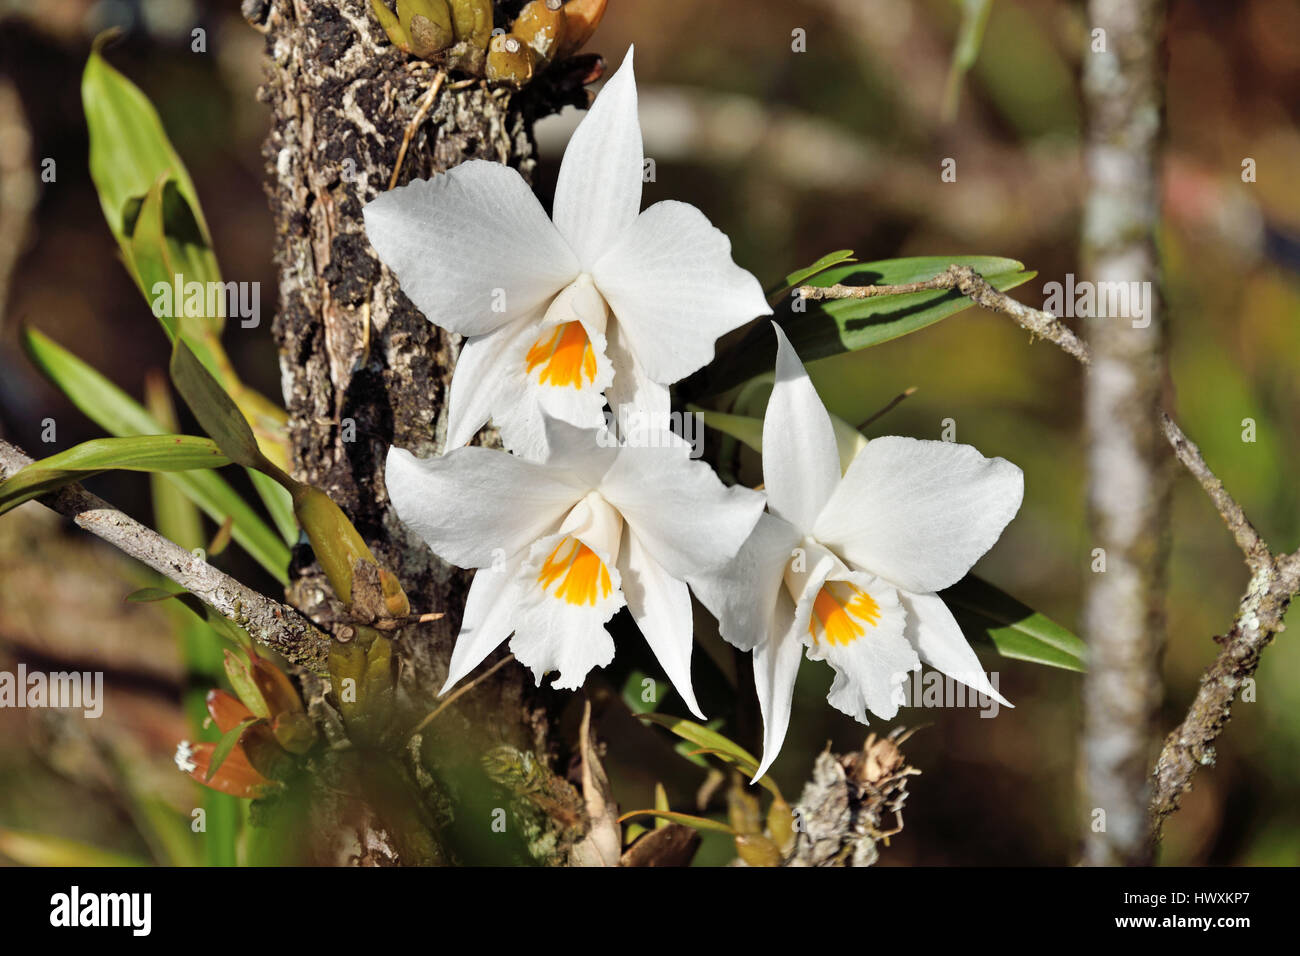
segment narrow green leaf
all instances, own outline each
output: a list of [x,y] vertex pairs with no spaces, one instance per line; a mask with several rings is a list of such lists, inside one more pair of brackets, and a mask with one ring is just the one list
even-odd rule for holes
[[992,5],[992,0],[961,0],[962,17],[947,77],[941,114],[941,122],[948,123],[955,118],[959,105],[962,81],[977,59]]
[[90,142],[89,165],[105,217],[115,237],[122,243],[126,235],[125,218],[131,201],[144,196],[162,175],[170,175],[192,210],[203,238],[210,245],[209,234],[194,185],[184,164],[170,143],[156,110],[142,91],[102,58],[98,40],[84,69],[81,89]]
[[218,381],[199,360],[183,339],[177,338],[174,343],[169,370],[173,383],[203,429],[234,462],[248,468],[264,472],[278,471],[260,451],[255,437],[246,419]]
[[846,262],[853,261],[853,250],[846,249],[828,253],[809,266],[789,274],[778,284],[766,291],[769,301],[796,287],[807,283],[809,279],[828,268]]
[[699,829],[725,833],[732,836],[738,835],[732,827],[721,822],[706,818],[679,812],[654,809],[628,811],[619,818],[620,823],[634,817],[641,816],[650,816],[675,822]]
[[[871,298],[799,302],[802,311],[795,311],[790,300],[777,306],[774,318],[782,327],[805,364],[835,354],[871,347],[914,332],[973,306],[971,301],[956,290],[938,290]],[[1007,290],[1030,280],[1036,273],[1026,272],[1017,260],[986,256],[909,258],[839,265],[818,273],[807,284],[824,287],[840,283],[851,285],[896,285],[928,280],[954,264],[969,265],[978,272],[996,289]],[[742,341],[678,386],[678,395],[689,401],[726,391],[772,369],[775,356],[775,338],[766,320],[758,322]]]
[[762,445],[763,422],[761,418],[731,414],[705,409],[691,403],[686,409],[701,416],[705,425],[740,441],[755,451],[761,453]]
[[[164,433],[169,431],[142,406],[93,368],[35,329],[24,328],[23,345],[34,365],[89,418],[106,431],[118,437]],[[285,543],[223,478],[214,471],[163,473],[162,479],[177,488],[219,525],[228,515],[234,518],[232,533],[235,542],[281,583],[287,583],[287,569],[290,555]]]
[[[652,713],[637,715],[642,719],[655,723],[696,746],[700,752],[715,756],[728,763],[737,765],[752,779],[758,768],[758,761],[746,750],[716,731],[687,719]],[[773,781],[766,775],[755,782],[763,786],[775,795],[780,797],[780,792]]]
[[22,503],[106,470],[157,471],[179,471],[223,466],[231,462],[210,439],[183,435],[153,435],[125,438],[94,439],[36,462],[22,469],[0,484],[0,515]]
[[204,779],[210,781],[242,737],[245,731],[254,724],[260,722],[263,718],[254,716],[246,718],[230,730],[223,734],[213,751],[209,767]]
[[1081,672],[1086,670],[1087,649],[1083,641],[1065,628],[975,575],[968,575],[951,587],[939,593],[951,610],[969,639],[991,642],[1004,657]]
[[256,470],[246,469],[246,473],[267,510],[276,528],[287,545],[292,546],[298,542],[300,536],[298,524],[294,511],[292,497],[287,489],[273,478]]

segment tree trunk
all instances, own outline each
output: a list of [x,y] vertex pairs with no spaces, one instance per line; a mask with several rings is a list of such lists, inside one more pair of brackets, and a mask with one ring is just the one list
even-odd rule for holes
[[1143,284],[1151,292],[1148,313],[1142,317],[1097,315],[1086,322],[1094,367],[1085,381],[1089,503],[1094,548],[1103,549],[1104,572],[1094,565],[1085,603],[1084,624],[1092,655],[1084,693],[1083,758],[1087,824],[1083,862],[1096,865],[1151,863],[1148,774],[1157,741],[1156,722],[1162,695],[1160,660],[1163,644],[1167,511],[1171,460],[1159,426],[1160,395],[1164,378],[1163,325],[1159,297],[1159,268],[1154,235],[1159,209],[1159,151],[1163,121],[1164,0],[1090,0],[1088,25],[1105,47],[1086,54],[1084,88],[1089,126],[1085,159],[1089,181],[1084,213],[1082,244],[1084,277],[1096,284],[1098,305],[1104,283]]
[[[404,628],[393,637],[395,726],[408,728],[435,707],[459,624],[469,576],[439,560],[399,522],[385,491],[384,464],[389,447],[396,444],[422,456],[440,451],[446,423],[448,385],[460,338],[433,326],[409,302],[390,273],[382,269],[364,233],[362,206],[387,188],[404,134],[431,86],[437,68],[400,53],[388,41],[364,0],[245,0],[244,16],[268,37],[269,77],[262,94],[273,113],[264,151],[279,273],[280,309],[275,323],[295,476],[325,490],[347,513],[381,562],[399,576],[415,613],[446,612],[442,620]],[[337,743],[314,804],[314,820],[333,829],[333,836],[315,836],[314,857],[335,862],[430,863],[464,859],[449,832],[491,827],[491,799],[473,821],[456,801],[488,751],[509,762],[531,751],[546,767],[550,717],[524,668],[503,667],[440,715],[413,744],[396,734],[362,760],[350,755],[352,742]],[[503,162],[529,177],[534,163],[530,121],[506,93],[476,81],[462,89],[446,84],[409,145],[398,182],[430,177],[472,158]],[[309,548],[296,551],[290,600],[317,622],[338,623],[343,619]],[[530,853],[547,863],[564,855],[563,824],[544,815],[528,824]],[[328,788],[348,777],[348,763],[368,785],[385,778],[359,802],[328,799]],[[339,740],[341,726],[332,714],[336,691],[308,678],[312,707]],[[400,820],[429,832],[402,839]],[[509,776],[498,772],[485,787]]]

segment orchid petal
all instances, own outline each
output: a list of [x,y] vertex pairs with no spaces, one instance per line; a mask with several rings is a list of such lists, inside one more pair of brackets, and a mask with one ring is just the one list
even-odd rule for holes
[[503,556],[516,554],[553,529],[587,491],[564,479],[564,474],[500,451],[472,446],[455,449],[440,457],[419,459],[404,449],[391,447],[387,458],[386,486],[399,518],[445,560],[460,567],[488,567]]
[[[778,598],[784,591],[782,580],[784,571],[800,538],[798,531],[782,519],[763,512],[751,534],[734,559],[719,570],[691,577],[688,582],[699,600],[717,618],[721,637],[742,651],[752,650],[766,639],[770,632]],[[733,488],[733,493],[755,494],[743,488]]]
[[428,180],[419,180],[379,195],[363,209],[367,235],[382,261],[397,275],[402,290],[433,324],[465,335],[480,335],[528,315],[546,303],[580,272],[579,262],[518,172],[499,163],[470,161]]
[[990,683],[978,658],[945,602],[936,594],[917,594],[900,591],[899,596],[907,614],[906,637],[918,653],[920,660],[955,680],[1008,707],[1014,707]]
[[623,591],[629,610],[668,678],[691,712],[701,719],[705,719],[694,694],[691,679],[690,666],[693,643],[693,618],[689,592],[686,584],[670,576],[645,550],[635,533],[629,531],[624,537],[619,562]]
[[730,240],[693,205],[667,200],[649,207],[612,243],[591,272],[597,286],[608,302],[629,346],[651,379],[665,385],[678,381],[713,360],[716,338],[760,316],[772,314],[755,277],[732,261]]
[[453,649],[447,678],[437,696],[442,696],[486,659],[510,634],[514,628],[511,616],[510,586],[518,570],[522,555],[516,555],[513,561],[502,563],[500,567],[487,567],[476,572],[468,593],[460,630]]
[[760,496],[736,497],[722,484],[708,464],[689,458],[689,446],[668,443],[661,447],[620,447],[617,457],[601,481],[600,492],[618,509],[650,555],[673,577],[681,580],[722,567],[735,556],[751,532],[764,505]]
[[514,344],[530,327],[531,323],[517,322],[499,328],[487,334],[465,338],[455,365],[449,389],[447,434],[445,446],[447,450],[468,444],[492,416],[494,408],[508,406],[521,400],[519,382],[511,374],[506,358],[514,349]]
[[766,410],[763,427],[763,476],[770,509],[806,534],[812,529],[821,511],[841,480],[839,452],[831,419],[797,355],[783,331],[773,323],[778,345],[775,382]]
[[794,629],[793,606],[787,594],[781,594],[776,604],[769,637],[754,649],[753,662],[755,685],[763,721],[763,750],[761,762],[754,776],[755,781],[764,775],[778,756],[786,736],[791,715],[795,686],[804,646]]
[[971,446],[891,436],[872,439],[851,465],[815,523],[814,535],[848,563],[885,579],[904,590],[923,594],[942,589],[959,580],[993,544],[1018,510],[1023,496],[1023,474],[1018,467],[1001,458],[987,459]]
[[556,228],[576,254],[583,271],[588,271],[636,218],[640,207],[644,158],[633,64],[633,51],[630,47],[621,66],[603,86],[593,105],[572,136],[562,159],[555,191],[553,215]]

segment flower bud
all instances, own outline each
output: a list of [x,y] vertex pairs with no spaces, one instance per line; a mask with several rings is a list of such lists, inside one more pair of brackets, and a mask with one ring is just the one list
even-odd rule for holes
[[492,37],[486,63],[486,74],[489,81],[506,85],[519,89],[526,85],[533,77],[535,65],[535,54],[532,48],[519,37],[509,34],[499,34]]
[[565,42],[567,37],[567,22],[562,0],[531,0],[522,9],[512,26],[510,32],[528,44],[535,52],[542,63],[548,63]]

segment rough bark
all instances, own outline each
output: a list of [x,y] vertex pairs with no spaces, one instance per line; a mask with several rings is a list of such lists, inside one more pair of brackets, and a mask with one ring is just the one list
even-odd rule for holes
[[1154,235],[1158,212],[1158,152],[1163,116],[1163,0],[1090,0],[1089,29],[1104,29],[1106,50],[1089,52],[1083,71],[1088,128],[1085,160],[1089,182],[1084,214],[1082,243],[1084,278],[1095,283],[1149,283],[1152,314],[1141,317],[1091,317],[1086,326],[1094,364],[1085,386],[1089,502],[1093,547],[1104,549],[1105,571],[1090,575],[1083,620],[1092,655],[1084,692],[1083,770],[1086,805],[1085,864],[1149,864],[1152,850],[1148,837],[1149,768],[1155,747],[1157,713],[1162,694],[1159,666],[1164,630],[1165,535],[1170,461],[1160,432],[1158,410],[1163,377],[1163,325],[1159,301],[1159,271]]
[[[280,308],[273,330],[278,343],[295,476],[325,490],[346,511],[382,563],[398,574],[416,612],[447,612],[442,620],[405,628],[394,639],[399,705],[413,716],[430,712],[444,680],[469,577],[439,560],[399,522],[384,490],[384,460],[390,445],[405,447],[421,456],[440,451],[446,423],[446,397],[459,338],[431,325],[401,293],[393,276],[381,267],[365,236],[361,208],[388,185],[404,134],[437,73],[434,65],[409,58],[391,46],[363,0],[247,0],[244,16],[266,35],[270,67],[262,96],[272,110],[271,131],[264,148],[280,285]],[[534,164],[530,117],[538,102],[478,83],[445,85],[407,150],[398,182],[433,175],[473,158],[504,162],[528,177]],[[425,738],[454,739],[479,755],[500,745],[547,760],[547,716],[521,666],[502,667],[425,730]],[[379,824],[352,814],[332,855],[355,862],[410,863]],[[316,621],[337,619],[337,610],[320,570],[305,549],[296,555],[290,600]],[[437,741],[412,744],[404,770],[419,781],[427,805],[446,807],[439,785]],[[310,688],[318,712],[325,712],[323,686]],[[441,862],[437,853],[420,862]]]

